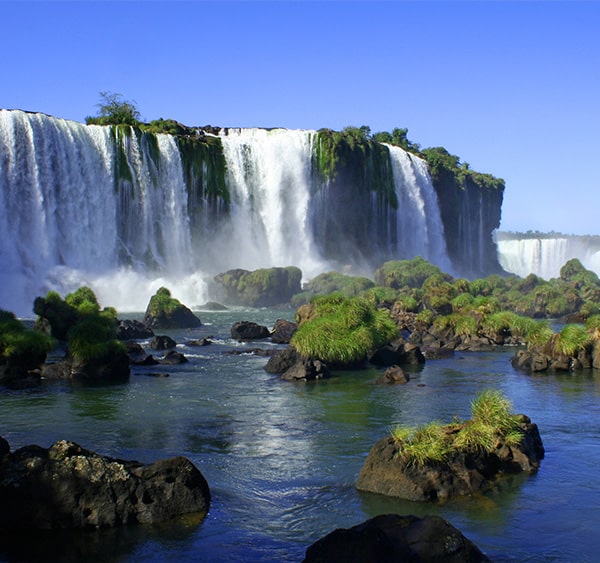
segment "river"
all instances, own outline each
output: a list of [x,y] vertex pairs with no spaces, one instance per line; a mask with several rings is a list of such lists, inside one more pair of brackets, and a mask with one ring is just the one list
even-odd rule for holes
[[[175,338],[190,362],[182,365],[134,368],[129,383],[106,387],[79,387],[53,382],[25,391],[0,390],[0,433],[14,449],[34,443],[48,448],[55,440],[68,439],[104,455],[147,462],[177,455],[188,456],[207,478],[213,497],[209,514],[200,525],[187,519],[166,525],[77,533],[26,534],[0,538],[0,560],[9,563],[39,561],[163,562],[167,561],[232,562],[300,562],[308,545],[338,527],[350,527],[380,513],[437,514],[449,520],[494,561],[596,561],[600,546],[597,523],[600,512],[600,490],[596,481],[600,464],[600,373],[589,371],[578,374],[532,376],[515,371],[509,361],[514,349],[485,353],[461,353],[450,359],[428,361],[423,367],[410,370],[410,383],[398,386],[373,386],[378,370],[336,373],[331,379],[314,383],[289,383],[263,371],[266,357],[229,353],[276,345],[263,342],[243,344],[230,340],[229,329],[236,320],[250,320],[272,327],[276,318],[292,318],[293,311],[263,310],[198,313],[205,325],[187,331],[159,331]],[[506,479],[486,495],[449,501],[441,505],[410,502],[357,491],[353,486],[370,447],[396,423],[418,424],[432,420],[450,422],[454,416],[469,418],[471,399],[486,388],[500,389],[513,401],[514,411],[527,414],[538,426],[547,453],[537,474]],[[200,348],[186,347],[185,340],[213,336],[214,344]]]

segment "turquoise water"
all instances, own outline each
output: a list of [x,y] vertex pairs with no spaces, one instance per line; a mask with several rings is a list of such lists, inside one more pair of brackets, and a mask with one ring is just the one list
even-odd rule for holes
[[[438,514],[449,520],[495,561],[596,561],[600,550],[600,535],[596,529],[600,514],[600,491],[596,481],[600,464],[600,374],[591,371],[576,375],[529,376],[512,370],[509,360],[513,350],[458,355],[452,359],[433,361],[413,371],[408,385],[387,387],[372,385],[378,370],[335,374],[330,380],[309,384],[284,382],[263,370],[267,358],[226,353],[273,345],[269,343],[238,344],[229,338],[229,328],[236,320],[252,320],[271,327],[276,318],[291,318],[291,311],[199,313],[205,325],[192,331],[164,331],[175,338],[190,362],[181,366],[158,366],[135,369],[128,384],[108,387],[76,387],[51,383],[30,391],[0,391],[0,434],[15,448],[34,443],[47,447],[57,439],[68,439],[102,454],[147,462],[176,455],[188,456],[207,477],[213,497],[210,513],[200,525],[185,521],[154,527],[137,527],[89,533],[33,534],[0,538],[1,561],[208,561],[301,561],[308,545],[337,527],[350,527],[380,513]],[[455,415],[468,419],[471,401],[480,390],[499,388],[512,400],[516,411],[526,413],[539,427],[547,454],[537,475],[507,478],[486,496],[455,500],[442,505],[415,503],[355,491],[354,483],[370,447],[396,423],[418,424],[434,419],[449,423]],[[185,347],[184,340],[213,335],[215,344],[200,348]],[[161,372],[169,377],[147,376]]]

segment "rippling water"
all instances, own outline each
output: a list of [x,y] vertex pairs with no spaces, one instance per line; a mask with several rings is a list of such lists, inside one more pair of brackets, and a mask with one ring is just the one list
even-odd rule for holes
[[[596,531],[600,510],[600,491],[596,480],[600,463],[600,376],[591,371],[576,375],[530,376],[513,371],[509,361],[512,350],[458,355],[452,359],[433,361],[413,371],[408,385],[387,387],[372,385],[378,370],[337,374],[329,380],[308,384],[284,382],[264,371],[265,357],[226,354],[256,347],[276,347],[269,343],[238,344],[229,338],[229,328],[236,320],[252,320],[271,327],[276,318],[291,318],[291,311],[200,313],[204,326],[192,331],[168,331],[191,362],[182,366],[157,366],[135,369],[128,384],[108,387],[75,387],[51,383],[29,391],[0,391],[0,434],[15,448],[34,443],[46,447],[64,438],[105,455],[148,462],[180,454],[190,458],[205,475],[214,497],[209,514],[201,524],[188,520],[155,527],[138,527],[87,533],[41,534],[0,538],[1,561],[208,561],[301,561],[308,545],[337,527],[350,527],[380,513],[438,514],[450,521],[495,561],[596,561],[600,550],[600,534]],[[418,424],[434,419],[449,423],[455,415],[468,419],[471,399],[487,387],[501,389],[513,402],[516,412],[523,412],[538,424],[547,454],[537,475],[505,479],[490,494],[434,505],[404,501],[356,491],[353,485],[370,447],[396,423]],[[210,347],[186,347],[184,341],[211,335],[216,341]],[[150,377],[160,372],[170,377]]]

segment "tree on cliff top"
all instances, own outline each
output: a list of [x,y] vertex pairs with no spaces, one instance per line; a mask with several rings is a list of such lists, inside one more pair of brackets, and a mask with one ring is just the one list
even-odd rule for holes
[[100,92],[101,101],[96,105],[99,109],[97,117],[85,117],[86,124],[105,125],[114,125],[123,124],[135,126],[140,124],[140,120],[141,116],[136,106],[136,101],[125,100],[121,94],[109,92]]

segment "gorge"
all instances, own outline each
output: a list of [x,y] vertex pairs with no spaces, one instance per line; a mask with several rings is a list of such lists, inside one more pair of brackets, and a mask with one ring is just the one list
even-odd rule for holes
[[435,152],[428,161],[399,147],[329,130],[199,129],[191,135],[156,134],[125,125],[111,126],[89,125],[19,110],[0,110],[0,258],[2,262],[0,306],[24,316],[30,315],[32,299],[52,289],[63,294],[81,285],[90,285],[102,301],[122,311],[142,310],[156,287],[167,284],[183,301],[196,305],[210,298],[209,278],[226,269],[296,265],[307,279],[333,269],[369,275],[385,260],[408,258],[419,255],[455,274],[474,277],[500,271],[492,235],[499,225],[504,183],[499,179],[489,183],[487,176],[451,170]]

